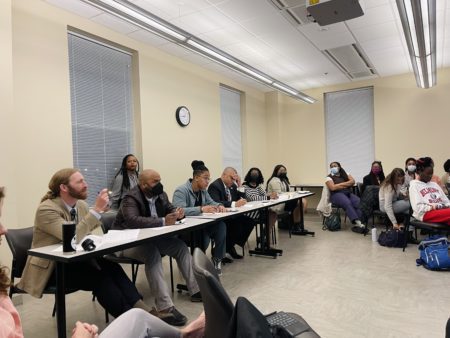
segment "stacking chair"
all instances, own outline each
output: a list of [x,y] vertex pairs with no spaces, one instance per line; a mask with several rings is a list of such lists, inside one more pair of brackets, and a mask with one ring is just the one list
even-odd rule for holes
[[[27,259],[27,251],[31,248],[33,235],[33,227],[27,227],[29,228],[15,229],[9,229],[5,236],[13,257],[11,267],[11,286],[9,292],[9,297],[11,297],[15,294],[22,294],[26,292],[14,286],[15,278],[21,278]],[[44,294],[55,294],[55,303],[53,308],[52,317],[55,317],[56,307],[56,286],[47,286],[44,290]],[[78,289],[72,288],[66,288],[65,293],[68,294],[78,291]]]
[[417,239],[417,229],[421,229],[430,232],[430,233],[435,234],[444,235],[448,237],[450,233],[450,228],[447,224],[441,223],[432,223],[420,221],[412,217],[411,216],[410,225],[414,226],[415,230],[415,236]]
[[228,327],[233,311],[234,307],[228,295],[222,286],[218,275],[212,263],[207,257],[199,248],[195,248],[193,256],[193,263],[194,275],[199,286],[203,301],[206,318],[205,337],[208,338],[226,338],[227,336]]
[[[220,279],[212,263],[207,257],[199,248],[195,248],[193,256],[193,264],[194,274],[200,289],[202,296],[206,319],[205,334],[205,338],[225,338],[229,337],[229,332],[232,321],[234,306],[225,290],[221,284]],[[309,326],[304,319],[299,316],[300,320],[304,322],[309,328],[308,332],[301,333],[298,337],[320,338]]]
[[[103,257],[112,262],[123,264],[127,264],[131,265],[132,273],[132,281],[135,285],[139,266],[144,263],[138,260],[128,257],[122,257],[116,256],[113,252],[112,254],[108,254]],[[109,211],[102,214],[101,220],[101,225],[103,233],[106,234],[111,228],[117,214],[117,212],[113,211]]]

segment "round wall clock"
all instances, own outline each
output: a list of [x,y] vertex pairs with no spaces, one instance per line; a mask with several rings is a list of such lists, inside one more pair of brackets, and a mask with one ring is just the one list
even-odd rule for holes
[[185,127],[188,125],[189,125],[191,118],[190,112],[188,108],[184,106],[181,106],[176,109],[176,118],[177,122],[180,126]]

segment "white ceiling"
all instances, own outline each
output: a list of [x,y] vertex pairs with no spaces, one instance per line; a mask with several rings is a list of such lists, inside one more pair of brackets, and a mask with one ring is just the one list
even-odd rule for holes
[[[278,80],[299,90],[336,84],[351,82],[331,61],[322,54],[321,50],[357,43],[366,55],[380,77],[412,72],[410,61],[395,0],[359,0],[364,12],[363,16],[345,22],[322,27],[315,23],[298,26],[293,26],[269,0],[128,0],[136,5],[198,37]],[[84,3],[80,0],[43,0],[115,30],[132,38],[157,47],[173,55],[211,70],[225,74],[237,81],[265,91],[273,90],[255,81],[217,64],[188,50],[173,44],[151,33],[134,26],[100,10]],[[437,0],[437,68],[450,67],[450,0]]]

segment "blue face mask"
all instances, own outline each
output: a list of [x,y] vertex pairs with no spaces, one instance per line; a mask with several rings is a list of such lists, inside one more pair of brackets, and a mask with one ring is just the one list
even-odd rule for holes
[[330,173],[333,175],[335,175],[339,173],[339,167],[333,167],[331,168],[330,169]]

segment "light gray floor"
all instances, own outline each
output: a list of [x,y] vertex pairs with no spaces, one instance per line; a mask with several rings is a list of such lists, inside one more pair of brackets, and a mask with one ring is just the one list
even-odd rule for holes
[[[278,247],[284,249],[284,255],[276,259],[246,256],[244,260],[225,266],[223,270],[222,282],[233,301],[239,296],[246,296],[264,313],[280,310],[295,312],[303,316],[322,337],[409,337],[444,337],[445,324],[450,315],[450,273],[428,271],[421,267],[416,267],[415,260],[418,256],[417,246],[409,245],[404,253],[399,249],[384,248],[371,241],[370,235],[365,237],[351,232],[349,223],[342,231],[333,233],[321,230],[321,218],[312,214],[306,214],[307,229],[316,231],[316,237],[294,237],[290,239],[285,231],[278,231]],[[53,297],[49,295],[37,300],[25,294],[22,305],[18,305],[24,328],[25,337],[56,337],[56,321],[51,316]],[[76,320],[96,323],[101,329],[105,327],[104,312],[98,302],[92,302],[90,292],[78,292],[67,297],[68,336]],[[187,294],[174,293],[175,306],[190,319],[194,319],[202,310],[201,303],[191,303]],[[138,277],[137,287],[143,293],[145,303],[152,305],[152,300],[142,269]],[[249,247],[254,247],[255,237],[252,233]],[[169,282],[168,263],[166,259],[167,282]],[[180,279],[179,272],[175,269],[175,279]]]

